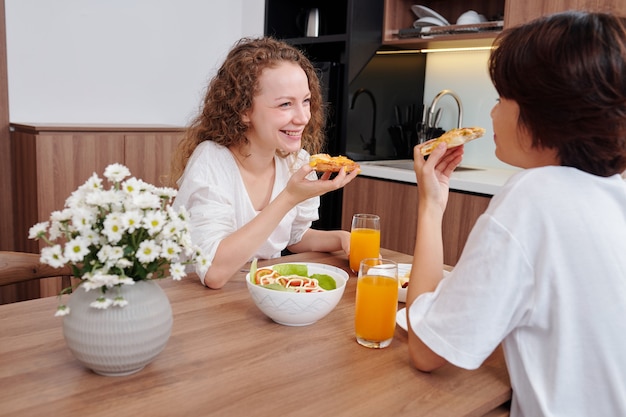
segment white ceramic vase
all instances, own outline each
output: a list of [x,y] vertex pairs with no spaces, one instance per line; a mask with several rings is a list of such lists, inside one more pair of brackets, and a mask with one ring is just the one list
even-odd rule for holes
[[[172,322],[172,311],[168,297],[155,281],[139,281],[132,285],[123,285],[121,294],[129,302],[125,307],[112,306],[106,309],[97,309],[89,306],[101,294],[99,290],[85,291],[81,285],[73,292],[67,304],[71,313],[63,318],[63,330],[66,343],[78,361],[96,373],[108,376],[124,376],[140,371],[163,350],[171,334]],[[116,288],[106,295],[113,297],[118,293]]]

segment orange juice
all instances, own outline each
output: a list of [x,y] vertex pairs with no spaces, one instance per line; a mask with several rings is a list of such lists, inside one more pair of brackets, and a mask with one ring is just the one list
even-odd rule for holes
[[389,277],[372,275],[366,275],[358,278],[356,294],[355,319],[355,330],[357,338],[370,342],[384,342],[393,338],[395,327],[397,307],[398,288],[397,279]]
[[380,249],[380,230],[364,228],[356,228],[351,231],[349,260],[351,271],[358,272],[361,260],[367,258],[375,258],[379,257]]

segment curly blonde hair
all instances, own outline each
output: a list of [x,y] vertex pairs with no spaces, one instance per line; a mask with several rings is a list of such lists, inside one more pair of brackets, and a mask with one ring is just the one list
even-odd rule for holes
[[176,182],[182,175],[188,161],[196,147],[203,141],[210,140],[225,146],[248,144],[246,133],[248,127],[242,120],[242,115],[251,108],[254,96],[259,90],[258,81],[263,69],[275,67],[278,63],[286,61],[297,63],[306,73],[311,96],[310,101],[311,118],[304,130],[302,137],[302,147],[312,154],[320,152],[324,143],[325,112],[318,75],[310,60],[298,49],[282,41],[269,37],[260,38],[243,38],[236,42],[216,74],[210,82],[204,99],[201,112],[192,120],[176,150],[172,162],[170,180],[171,186],[176,187]]

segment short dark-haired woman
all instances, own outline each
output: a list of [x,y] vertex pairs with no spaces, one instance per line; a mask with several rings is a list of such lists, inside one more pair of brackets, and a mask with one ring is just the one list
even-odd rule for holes
[[626,169],[626,31],[623,20],[609,14],[566,12],[545,17],[504,31],[497,39],[489,61],[490,75],[500,98],[491,112],[497,158],[522,170],[514,175],[493,198],[486,212],[479,218],[452,273],[441,280],[443,259],[441,223],[448,196],[449,175],[461,161],[463,150],[438,148],[426,161],[415,151],[415,164],[419,193],[417,236],[408,296],[409,350],[414,365],[420,370],[431,371],[446,363],[469,369],[478,367],[502,343],[513,390],[511,416],[626,416],[626,184],[621,175]]

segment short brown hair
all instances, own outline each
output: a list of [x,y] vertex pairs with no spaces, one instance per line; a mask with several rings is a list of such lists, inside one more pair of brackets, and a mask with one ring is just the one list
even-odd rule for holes
[[500,96],[514,101],[520,106],[519,124],[529,132],[533,139],[533,146],[556,149],[562,166],[570,166],[600,176],[609,176],[626,171],[626,32],[624,20],[608,14],[570,11],[543,17],[526,24],[505,30],[497,38],[489,60],[490,76]]
[[245,134],[248,127],[242,120],[242,115],[251,108],[253,99],[259,88],[258,81],[263,69],[275,67],[278,63],[286,61],[298,64],[306,73],[311,94],[310,101],[311,118],[305,128],[302,137],[302,147],[311,153],[318,153],[323,146],[324,140],[325,110],[323,106],[320,83],[316,70],[308,58],[298,49],[282,41],[269,37],[243,38],[236,42],[216,74],[210,82],[205,95],[201,112],[193,119],[177,149],[172,162],[172,170],[170,180],[171,186],[176,186],[175,182],[181,177],[187,162],[199,143],[210,140],[225,146],[236,145],[248,142]]

